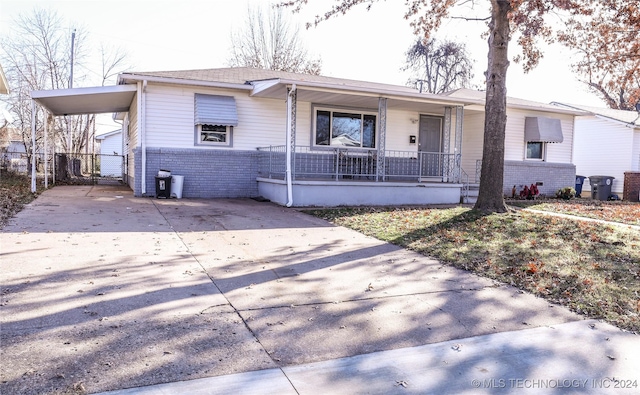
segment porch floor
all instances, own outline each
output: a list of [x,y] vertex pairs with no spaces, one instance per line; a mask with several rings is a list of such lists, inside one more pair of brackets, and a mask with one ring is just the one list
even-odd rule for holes
[[317,180],[312,179],[296,180],[292,181],[291,202],[288,197],[286,181],[277,179],[258,178],[258,189],[261,196],[278,204],[299,207],[327,207],[373,205],[377,206],[400,205],[458,204],[461,198],[462,184],[431,181],[393,181],[377,182],[365,179]]

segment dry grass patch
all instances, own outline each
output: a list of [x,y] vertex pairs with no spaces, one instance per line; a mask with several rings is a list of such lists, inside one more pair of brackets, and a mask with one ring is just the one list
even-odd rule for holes
[[520,201],[512,202],[513,205],[539,210],[560,213],[569,214],[583,217],[640,226],[640,203],[636,203],[623,201],[604,201],[585,199],[575,199],[568,201],[557,200],[529,201]]
[[35,199],[42,189],[39,185],[36,193],[31,192],[31,177],[3,171],[0,175],[0,228],[4,227],[9,219],[22,209],[24,205],[29,203]]
[[457,207],[444,209],[380,208],[348,208],[307,211],[312,214],[332,222],[436,258],[445,263],[486,276],[530,292],[592,318],[603,319],[623,329],[640,332],[640,232],[630,228],[544,215],[523,211],[504,214],[482,215],[467,208]]

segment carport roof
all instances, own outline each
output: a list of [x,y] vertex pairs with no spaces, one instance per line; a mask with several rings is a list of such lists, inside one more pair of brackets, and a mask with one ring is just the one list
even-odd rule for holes
[[108,86],[51,90],[31,91],[31,98],[55,116],[126,112],[128,111],[137,89],[136,85],[117,85],[115,86]]

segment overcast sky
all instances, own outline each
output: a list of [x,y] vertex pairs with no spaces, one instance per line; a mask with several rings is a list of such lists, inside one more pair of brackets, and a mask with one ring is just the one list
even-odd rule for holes
[[[125,48],[135,71],[154,71],[226,67],[229,53],[231,31],[244,27],[248,7],[268,3],[267,0],[67,0],[0,0],[0,34],[8,35],[11,21],[21,13],[28,13],[35,8],[48,8],[56,11],[69,24],[69,33],[75,27],[83,26],[90,34],[90,42],[95,44],[104,43]],[[309,0],[310,5],[299,14],[289,15],[293,24],[300,24],[300,34],[311,55],[322,58],[322,75],[404,85],[409,77],[400,70],[404,63],[404,53],[414,40],[409,22],[403,19],[404,1],[382,1],[373,5],[369,12],[362,7],[308,29],[304,29],[304,23],[311,21],[315,15],[323,13],[334,2],[327,0]],[[570,71],[570,51],[558,46],[545,48],[545,57],[538,68],[528,74],[523,73],[520,66],[512,63],[507,79],[509,96],[544,102],[557,101],[600,106],[605,106],[594,94],[588,92]],[[480,37],[485,25],[478,22],[452,21],[443,26],[436,37],[465,42],[475,62],[475,73],[477,84],[486,68],[487,48],[486,40]],[[511,54],[515,53],[516,44],[512,43]]]

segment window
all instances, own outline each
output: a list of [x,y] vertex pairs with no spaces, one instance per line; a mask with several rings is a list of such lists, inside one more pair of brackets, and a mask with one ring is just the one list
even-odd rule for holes
[[315,122],[314,145],[319,146],[359,147],[368,148],[375,148],[376,134],[376,114],[326,109],[316,109],[315,114]]
[[194,122],[195,124],[195,145],[221,146],[232,147],[233,143],[233,127],[238,125],[238,116],[234,97],[214,95],[195,94]]
[[526,159],[532,159],[543,160],[544,158],[544,149],[545,147],[543,142],[527,142],[527,146]]
[[199,140],[200,144],[213,145],[230,145],[231,138],[231,134],[232,126],[218,125],[210,125],[204,124],[202,125],[198,125]]
[[525,125],[524,134],[526,146],[526,155],[525,159],[545,161],[547,143],[563,143],[562,123],[560,119],[556,119],[543,117],[525,117]]

